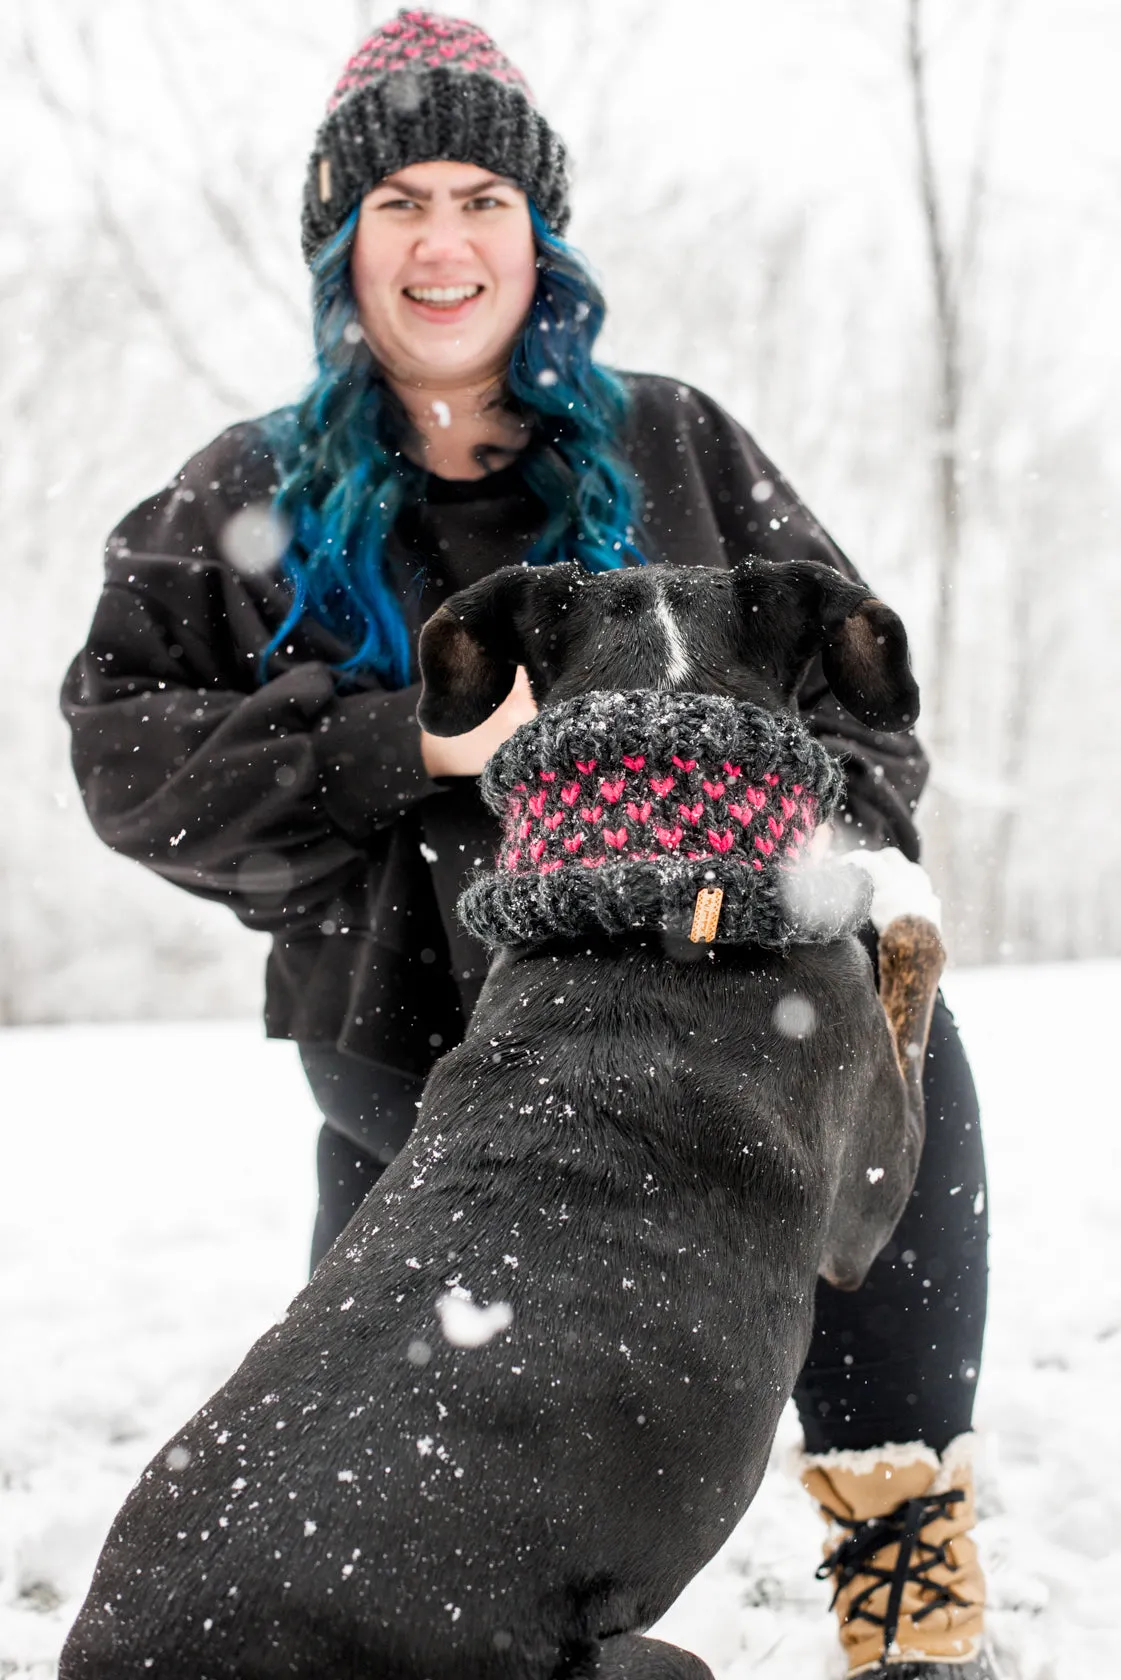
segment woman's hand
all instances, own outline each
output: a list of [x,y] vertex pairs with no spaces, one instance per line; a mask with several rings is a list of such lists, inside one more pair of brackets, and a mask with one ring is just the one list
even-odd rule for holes
[[865,873],[872,882],[873,890],[870,918],[877,931],[882,933],[892,920],[907,915],[923,917],[941,931],[941,901],[934,891],[931,879],[921,865],[911,862],[894,846],[876,850],[858,849],[845,854],[840,861]]
[[421,730],[421,754],[427,773],[433,777],[478,775],[486,762],[519,726],[536,715],[538,709],[530,689],[527,673],[523,667],[518,667],[513,687],[509,695],[486,721],[472,730],[454,737],[438,737]]

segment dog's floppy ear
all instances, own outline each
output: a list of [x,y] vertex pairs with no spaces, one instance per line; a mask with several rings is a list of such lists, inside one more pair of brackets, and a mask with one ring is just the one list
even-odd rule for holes
[[422,627],[419,644],[419,663],[423,686],[416,713],[422,728],[435,736],[453,736],[469,731],[485,721],[510,693],[522,655],[518,618],[533,587],[533,576],[527,567],[507,566],[450,597]]
[[805,580],[811,601],[815,596],[822,633],[822,661],[825,676],[835,696],[855,718],[874,729],[892,732],[909,728],[919,716],[919,692],[911,670],[906,632],[899,617],[863,585],[850,582],[832,568],[815,562],[792,562]]
[[423,686],[416,713],[422,728],[435,736],[460,735],[484,722],[510,693],[519,664],[538,668],[548,638],[541,633],[571,592],[574,582],[584,578],[581,568],[569,562],[536,567],[506,566],[451,596],[423,626],[419,644],[419,662]]

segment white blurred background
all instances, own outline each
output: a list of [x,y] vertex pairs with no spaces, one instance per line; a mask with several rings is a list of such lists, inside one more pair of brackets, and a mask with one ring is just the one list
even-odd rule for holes
[[[1115,533],[1121,523],[1121,339],[1116,302],[1121,253],[1121,127],[1116,118],[1121,12],[1107,0],[567,0],[458,0],[519,64],[575,157],[575,238],[602,277],[611,309],[604,354],[619,366],[674,374],[711,392],[751,429],[868,579],[903,613],[912,635],[936,772],[921,813],[958,964],[1121,955],[1116,647],[1121,625]],[[70,775],[55,695],[67,662],[82,642],[100,585],[100,547],[112,523],[227,423],[294,398],[308,375],[307,281],[297,242],[303,161],[334,79],[360,35],[394,8],[338,0],[4,0],[0,23],[4,214],[0,222],[0,519],[9,602],[0,761],[3,796],[0,1023],[255,1014],[265,945],[220,908],[200,903],[107,852],[88,830]]]

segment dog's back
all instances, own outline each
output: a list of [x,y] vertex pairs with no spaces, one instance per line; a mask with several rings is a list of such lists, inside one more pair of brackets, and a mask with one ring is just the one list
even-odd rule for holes
[[[414,1137],[284,1320],[257,1343],[238,1372],[144,1474],[114,1530],[62,1672],[70,1676],[249,1677],[376,1673],[380,1680],[554,1675],[607,1629],[649,1625],[711,1555],[751,1500],[809,1337],[814,1278],[833,1180],[827,1168],[864,1112],[869,1068],[880,1064],[886,1031],[859,947],[850,940],[816,950],[813,962],[728,949],[683,968],[640,940],[592,952],[561,947],[498,961],[471,1033],[432,1076]],[[487,1329],[482,1309],[508,1304],[511,1320],[478,1346],[459,1345],[447,1300],[467,1316],[467,1340]],[[795,993],[815,1026],[802,1038],[784,1028],[782,1002]],[[822,1057],[838,1071],[823,1083]]]

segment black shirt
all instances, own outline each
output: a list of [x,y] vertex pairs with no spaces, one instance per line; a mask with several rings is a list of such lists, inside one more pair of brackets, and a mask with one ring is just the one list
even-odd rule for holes
[[[226,526],[246,506],[270,502],[277,473],[259,423],[249,421],[225,432],[123,520],[107,542],[105,583],[87,642],[67,673],[61,702],[73,734],[73,764],[92,823],[105,842],[196,894],[228,904],[245,923],[273,935],[265,990],[269,1034],[327,1043],[417,1075],[458,1038],[485,971],[486,955],[457,925],[453,903],[478,859],[488,865],[498,838],[471,779],[432,780],[422,762],[415,713],[419,684],[387,692],[372,675],[344,691],[331,669],[349,652],[316,622],[304,619],[270,663],[270,681],[258,683],[257,658],[288,610],[289,588],[275,571],[242,570],[230,556]],[[772,559],[816,558],[854,577],[854,570],[746,432],[711,400],[686,385],[654,376],[623,375],[632,404],[623,450],[645,487],[639,545],[649,561],[722,567],[756,552]],[[423,619],[452,590],[524,556],[545,514],[515,464],[476,482],[428,480],[425,502],[401,515],[387,548],[413,645]],[[913,813],[927,770],[914,736],[880,734],[858,723],[832,697],[817,664],[798,697],[809,728],[847,761],[847,820],[869,845],[896,844],[912,859],[919,852]]]

